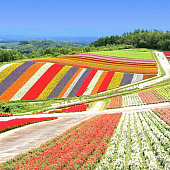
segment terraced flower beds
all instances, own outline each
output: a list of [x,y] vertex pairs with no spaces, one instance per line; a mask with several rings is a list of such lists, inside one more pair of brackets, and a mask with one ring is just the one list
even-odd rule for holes
[[0,169],[6,168],[11,169],[25,169],[29,170],[34,169],[64,169],[62,170],[71,169],[94,169],[96,165],[100,160],[106,149],[108,142],[114,131],[114,129],[117,125],[122,114],[121,112],[116,114],[111,114],[99,115],[81,123],[78,125],[68,130],[64,133],[56,138],[49,141],[45,144],[36,149],[34,149],[25,154],[19,155],[13,159],[8,161],[5,163],[0,164]]
[[155,90],[153,89],[151,90],[149,90],[141,92],[138,93],[142,100],[145,104],[148,104],[159,103],[168,101]]
[[153,75],[130,73],[117,72],[100,70],[83,68],[72,66],[50,63],[38,62],[34,62],[26,62],[4,65],[0,67],[0,101],[27,100],[41,99],[54,98],[63,98],[76,96],[89,95],[95,94],[103,91],[112,89],[149,78],[149,77]]
[[122,107],[126,107],[137,106],[144,105],[144,104],[141,98],[138,93],[133,94],[124,96],[122,96]]
[[167,57],[168,61],[170,61],[170,51],[164,51],[165,56]]
[[169,125],[170,125],[170,108],[159,108],[151,110],[156,114],[164,121]]
[[170,101],[170,84],[168,81],[167,85],[166,85],[162,87],[154,89],[165,98],[165,99]]
[[159,103],[166,102],[170,101],[170,85],[168,84],[151,90],[147,90],[142,92],[132,94],[123,96],[119,96],[111,98],[110,104],[109,105],[107,109],[112,109],[122,107],[140,106],[142,105],[149,104]]
[[155,74],[156,76],[157,72],[158,74],[155,60],[135,59],[130,59],[114,57],[106,56],[91,54],[78,54],[74,55],[69,55],[61,56],[50,58],[34,60],[33,61],[52,62],[57,63],[70,65],[74,66],[87,68],[100,70],[104,70],[118,72],[129,72],[133,73],[150,74]]
[[155,114],[150,111],[144,111],[146,112],[123,113],[115,133],[111,139],[110,145],[105,154],[102,160],[96,170],[111,169],[170,169],[170,157],[169,153],[170,145],[169,138],[170,132],[170,128],[165,122],[161,121],[159,117],[155,116]]
[[0,121],[0,133],[13,129],[19,127],[30,124],[38,122],[47,121],[55,119],[57,119],[57,117],[44,117],[42,118],[18,118],[6,121]]

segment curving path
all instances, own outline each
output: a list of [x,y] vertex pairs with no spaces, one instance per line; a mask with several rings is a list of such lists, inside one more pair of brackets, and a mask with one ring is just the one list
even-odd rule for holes
[[0,163],[8,160],[21,153],[24,153],[28,151],[33,148],[38,147],[42,144],[51,139],[61,134],[68,129],[87,119],[91,117],[91,115],[85,114],[80,115],[76,114],[68,114],[70,115],[63,114],[65,115],[60,115],[58,119],[56,120],[42,122],[29,125],[25,126],[5,132],[5,133],[0,134]]

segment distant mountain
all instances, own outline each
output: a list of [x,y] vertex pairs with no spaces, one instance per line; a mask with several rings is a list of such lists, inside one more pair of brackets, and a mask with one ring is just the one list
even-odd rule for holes
[[1,41],[18,42],[22,40],[36,40],[49,39],[53,40],[57,42],[70,42],[74,44],[86,46],[89,46],[92,42],[96,41],[99,37],[87,36],[76,37],[72,36],[40,36],[42,37],[38,36],[37,37],[35,36],[18,36],[14,35],[12,36],[8,36],[0,35],[0,41]]

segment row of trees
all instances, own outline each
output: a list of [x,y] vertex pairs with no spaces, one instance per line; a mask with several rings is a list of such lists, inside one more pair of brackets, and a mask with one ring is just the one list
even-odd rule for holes
[[121,36],[116,35],[116,36],[113,35],[109,37],[102,37],[97,40],[96,41],[91,43],[91,46],[99,47],[108,45],[113,44],[117,45],[118,44],[125,44],[134,46],[136,48],[144,48],[153,49],[166,50],[170,50],[170,33],[168,30],[165,34],[163,31],[153,30],[155,31],[141,30],[137,29],[139,30],[135,30],[132,34],[132,32],[125,33]]
[[61,48],[57,47],[51,48],[41,49],[38,51],[33,51],[29,53],[22,53],[16,50],[17,49],[8,50],[0,49],[0,62],[6,62],[18,60],[31,59],[31,58],[56,57],[60,55],[64,55],[73,54],[83,53],[95,51],[110,51],[114,50],[121,49],[133,48],[133,46],[129,45],[125,45],[119,44],[121,45],[110,45],[98,47],[90,46],[86,46],[84,47],[80,46],[69,48]]

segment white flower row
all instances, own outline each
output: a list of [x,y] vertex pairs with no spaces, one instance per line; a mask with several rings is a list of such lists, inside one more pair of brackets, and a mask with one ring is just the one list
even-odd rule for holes
[[130,133],[131,143],[130,147],[131,153],[131,158],[128,164],[129,165],[129,169],[141,169],[142,167],[141,168],[142,162],[141,155],[140,146],[138,141],[137,134],[135,128],[134,117],[132,112],[130,115]]
[[143,74],[134,74],[133,78],[132,79],[131,83],[133,83],[143,80]]
[[165,129],[170,132],[170,127],[167,123],[166,125],[166,121],[165,123],[161,118],[151,111],[149,111],[152,116],[160,123],[162,124],[162,127],[163,125]]
[[[162,139],[162,135],[158,134],[161,133],[156,127],[151,120],[150,121],[148,117],[147,117],[145,113],[139,113],[139,116],[143,126],[145,132],[149,138],[154,152],[158,159],[160,163],[166,170],[170,169],[170,160],[169,156],[161,145],[159,141],[154,134],[158,135],[161,139],[162,140],[163,138]],[[149,123],[149,127],[148,125]],[[162,143],[162,141],[160,142]]]
[[105,157],[106,158],[102,159],[101,163],[97,169],[98,170],[107,170],[111,169],[109,168],[112,162],[113,162],[114,154],[116,150],[118,143],[120,134],[121,134],[123,123],[126,115],[124,112],[121,117],[118,125],[115,132],[113,137],[111,139],[111,144],[109,148],[108,148],[106,152]]
[[120,141],[117,152],[116,161],[114,163],[113,169],[117,170],[120,169],[124,169],[125,167],[126,150],[127,142],[128,126],[129,122],[129,115],[131,114],[127,113],[126,112],[126,117],[124,123],[122,133],[120,139]]
[[142,112],[143,117],[142,120],[144,118],[146,122],[149,126],[149,127],[154,135],[155,135],[155,138],[156,136],[164,147],[165,149],[166,150],[170,152],[170,143],[168,138],[164,136],[164,134],[160,132],[160,131],[153,123],[147,116],[148,115],[144,112]]
[[139,93],[134,93],[134,94],[123,96],[122,97],[122,107],[127,107],[139,105],[144,105],[144,104],[142,100],[138,94]]
[[31,78],[23,85],[25,86],[21,86],[23,87],[15,94],[11,100],[20,100],[29,90],[41,77],[52,65],[55,65],[52,63],[48,63],[44,64]]
[[169,129],[170,131],[170,126],[168,125],[162,120],[157,116],[156,118],[156,116],[152,111],[148,111],[147,113],[146,111],[147,116],[151,119],[149,120],[153,120],[151,121],[154,122],[154,123],[157,127],[164,135],[166,137],[169,139],[170,139],[170,133]]
[[65,93],[62,98],[67,98],[70,93],[76,84],[84,73],[87,69],[83,68],[76,78],[74,80]]
[[90,95],[94,88],[99,79],[103,72],[102,70],[98,70],[97,72],[89,84],[87,88],[83,94],[83,96],[86,95]]
[[158,169],[157,162],[156,158],[154,154],[150,148],[150,146],[148,142],[147,143],[147,139],[143,130],[142,125],[138,117],[138,114],[136,113],[134,113],[135,117],[137,130],[139,138],[140,138],[141,146],[142,151],[145,158],[146,163],[148,167],[148,169],[154,169],[154,170]]

